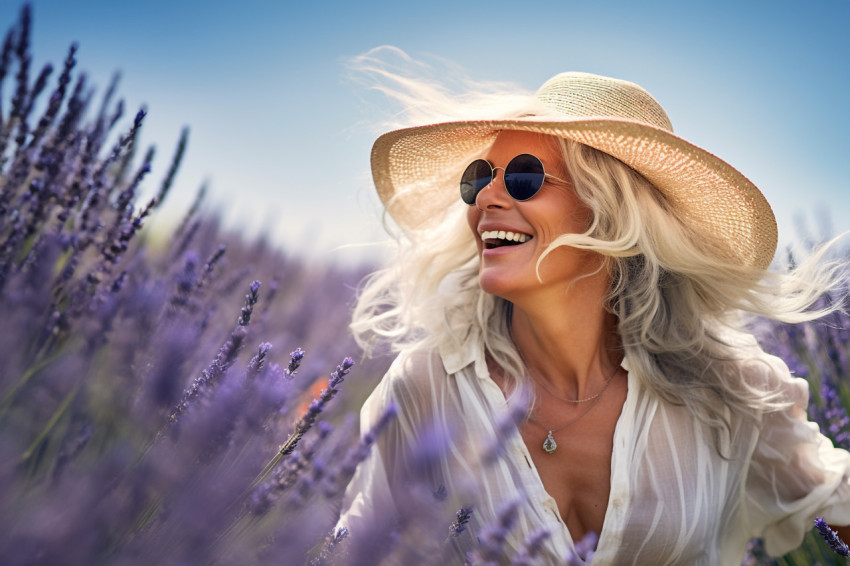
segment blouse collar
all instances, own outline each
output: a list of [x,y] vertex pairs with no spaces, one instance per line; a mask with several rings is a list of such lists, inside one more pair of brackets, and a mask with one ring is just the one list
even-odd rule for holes
[[473,364],[473,369],[477,377],[484,379],[489,377],[483,341],[480,337],[480,331],[472,326],[465,329],[452,328],[450,332],[444,335],[438,346],[438,350],[447,374],[454,375],[468,366]]

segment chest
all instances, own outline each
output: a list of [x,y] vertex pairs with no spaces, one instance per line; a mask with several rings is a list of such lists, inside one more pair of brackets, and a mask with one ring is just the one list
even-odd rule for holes
[[[624,376],[606,392],[606,396],[591,406],[570,405],[540,398],[531,419],[520,426],[520,433],[546,492],[555,500],[561,517],[576,541],[588,532],[601,533],[611,489],[611,467],[615,429],[626,398],[626,381]],[[543,443],[548,443],[549,450],[556,444],[554,451],[546,451]]]

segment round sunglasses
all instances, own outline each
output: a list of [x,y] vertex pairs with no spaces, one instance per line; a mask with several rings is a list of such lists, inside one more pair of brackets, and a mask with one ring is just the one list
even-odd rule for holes
[[566,183],[563,179],[545,173],[541,160],[532,154],[520,154],[513,158],[504,168],[498,167],[493,167],[491,163],[483,159],[478,159],[469,164],[462,175],[460,183],[461,198],[466,204],[471,205],[475,204],[478,194],[494,180],[496,170],[504,169],[504,183],[509,196],[518,201],[525,201],[533,197],[539,191],[547,177]]

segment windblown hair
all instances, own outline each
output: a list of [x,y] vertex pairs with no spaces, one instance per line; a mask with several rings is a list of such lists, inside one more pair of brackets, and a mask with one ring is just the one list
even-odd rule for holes
[[[747,326],[752,314],[792,323],[819,318],[838,305],[812,308],[823,293],[838,287],[845,264],[826,260],[827,245],[791,271],[783,273],[742,266],[730,259],[722,244],[694,227],[657,189],[631,168],[607,154],[572,141],[548,137],[561,151],[578,198],[593,212],[586,232],[558,236],[540,258],[537,271],[554,248],[566,245],[603,254],[612,281],[606,307],[616,316],[620,339],[633,371],[642,378],[645,386],[667,402],[684,406],[714,432],[718,451],[731,414],[753,419],[787,405],[772,383],[753,383],[745,373],[744,361],[753,359],[759,348]],[[438,229],[396,234],[396,258],[365,281],[353,313],[352,332],[368,353],[379,342],[388,342],[395,351],[411,347],[435,348],[449,340],[459,346],[475,335],[514,386],[529,378],[508,330],[512,304],[479,288],[477,247],[465,218],[465,206],[459,200]],[[531,94],[506,94],[502,91],[455,99],[455,118],[450,118],[451,96],[444,91],[375,66],[376,60],[370,53],[359,61],[362,67],[391,84],[380,89],[397,100],[416,100],[418,123],[430,122],[422,116],[426,100],[434,100],[441,121],[471,116],[470,103],[490,108],[489,118],[509,118],[525,115],[534,107]],[[453,335],[457,328],[467,328],[463,336]],[[492,113],[494,108],[505,109],[499,116]]]

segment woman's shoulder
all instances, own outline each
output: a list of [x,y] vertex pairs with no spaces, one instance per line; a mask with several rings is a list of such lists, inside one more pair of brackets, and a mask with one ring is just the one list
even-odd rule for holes
[[792,373],[786,361],[779,357],[766,351],[753,334],[745,332],[729,333],[722,336],[722,340],[731,347],[735,354],[732,363],[726,367],[734,371],[730,381],[733,385],[739,379],[742,385],[754,393],[763,401],[767,413],[775,409],[793,404],[805,404],[808,399],[808,382]]
[[740,363],[741,373],[746,385],[762,393],[768,404],[777,406],[788,405],[799,405],[806,406],[809,394],[809,383],[801,377],[793,375],[787,363],[781,358],[758,348],[742,359]]
[[413,347],[401,351],[392,363],[384,379],[393,391],[400,392],[416,392],[423,393],[433,388],[434,384],[447,376],[440,354],[435,348]]

